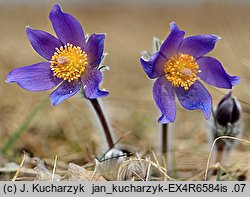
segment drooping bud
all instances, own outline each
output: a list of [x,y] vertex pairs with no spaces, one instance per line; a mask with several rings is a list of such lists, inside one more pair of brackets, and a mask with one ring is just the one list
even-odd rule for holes
[[237,122],[240,118],[240,114],[241,108],[239,103],[236,97],[232,97],[232,92],[229,92],[229,94],[225,95],[219,103],[215,113],[215,118],[219,125],[226,126],[229,124],[231,124],[231,125]]
[[232,92],[230,92],[224,96],[221,100],[217,106],[214,111],[213,132],[214,136],[213,137],[215,140],[217,137],[224,136],[238,137],[241,133],[242,127],[241,114],[241,110],[242,112],[241,106],[236,97],[232,96]]
[[[237,98],[233,96],[232,95],[232,91],[231,91],[223,97],[213,111],[214,111],[213,116],[210,120],[209,136],[211,141],[211,143],[217,138],[223,136],[235,137],[239,137],[242,133],[243,122],[242,121],[242,111],[241,106]],[[216,150],[216,155],[215,162],[218,163],[223,164],[225,161],[227,155],[232,148],[236,145],[237,141],[232,139],[224,138],[218,139],[215,145],[217,152]],[[215,169],[212,174],[215,175],[219,172]]]

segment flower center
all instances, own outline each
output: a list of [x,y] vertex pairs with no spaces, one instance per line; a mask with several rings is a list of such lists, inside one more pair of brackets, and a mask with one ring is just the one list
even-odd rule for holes
[[87,54],[83,51],[82,51],[80,47],[73,46],[73,45],[68,43],[68,44],[59,48],[60,49],[56,48],[56,51],[52,57],[51,61],[51,69],[56,77],[61,78],[70,82],[81,77],[88,63],[87,60]]
[[199,67],[197,62],[196,62],[194,57],[187,54],[179,54],[173,57],[172,57],[166,62],[164,66],[164,70],[166,77],[166,79],[172,83],[174,87],[182,87],[186,90],[188,90],[191,85],[198,79],[197,74],[200,72]]

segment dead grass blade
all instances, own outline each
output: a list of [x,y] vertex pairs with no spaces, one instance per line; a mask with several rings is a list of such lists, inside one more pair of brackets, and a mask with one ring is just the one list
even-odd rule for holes
[[24,152],[23,158],[18,169],[15,174],[13,178],[12,177],[12,181],[15,181],[20,173],[20,171],[26,159],[26,153]]
[[55,175],[55,174],[57,163],[57,157],[58,159],[57,155],[56,155],[53,168],[52,174],[52,178],[51,178],[53,182]]
[[236,140],[242,143],[245,143],[250,144],[250,141],[243,139],[235,137],[227,136],[221,136],[217,138],[213,141],[210,151],[207,162],[206,167],[204,180],[206,181],[207,180],[209,167],[210,162],[212,154],[213,149],[216,143],[219,139],[229,139]]

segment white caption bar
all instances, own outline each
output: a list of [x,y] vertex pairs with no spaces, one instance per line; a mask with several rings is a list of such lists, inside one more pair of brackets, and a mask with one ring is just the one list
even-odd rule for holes
[[50,197],[60,195],[60,197],[69,196],[94,196],[92,197],[101,196],[103,197],[108,196],[113,197],[117,196],[121,197],[131,195],[141,196],[145,197],[150,196],[164,197],[169,196],[173,197],[182,195],[186,197],[191,196],[197,196],[201,197],[215,195],[215,196],[226,197],[233,195],[248,196],[250,193],[250,182],[231,182],[194,181],[165,181],[137,182],[124,182],[120,181],[114,182],[78,182],[72,181],[50,182],[32,181],[26,182],[19,181],[21,182],[0,181],[0,197],[16,197],[14,196],[23,197],[21,196],[30,197],[28,196],[36,197]]

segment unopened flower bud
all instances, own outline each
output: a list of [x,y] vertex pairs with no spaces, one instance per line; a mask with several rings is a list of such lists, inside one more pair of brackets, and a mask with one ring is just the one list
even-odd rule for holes
[[232,92],[230,92],[230,93],[223,97],[223,98],[218,105],[218,106],[215,113],[215,118],[219,125],[226,126],[229,124],[233,124],[240,120],[240,114],[241,108],[239,102],[238,102],[236,97],[232,97]]
[[[213,141],[219,137],[225,136],[234,137],[239,137],[242,133],[242,124],[243,126],[242,117],[242,113],[241,106],[236,97],[232,96],[232,92],[230,92],[224,96],[215,108],[214,110],[213,117],[211,117],[209,124],[210,124],[209,131],[210,143],[215,142]],[[226,138],[222,138],[217,140],[215,145],[216,149],[216,152],[215,163],[219,163],[221,164],[225,163],[225,161],[227,157],[230,150],[236,145],[237,141],[232,139]],[[212,173],[213,175],[217,175],[219,170],[215,169]]]
[[[221,136],[225,136],[238,137],[241,135],[242,131],[242,120],[241,116],[242,111],[241,106],[237,98],[233,96],[232,97],[232,92],[230,92],[224,96],[214,110],[214,116],[211,122],[210,121],[211,130],[210,135],[213,141],[214,140]],[[224,149],[224,148],[228,149],[228,150],[232,148],[235,143],[235,140],[229,139],[220,139],[217,143],[217,149]]]

